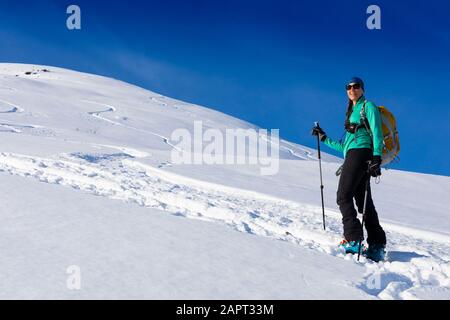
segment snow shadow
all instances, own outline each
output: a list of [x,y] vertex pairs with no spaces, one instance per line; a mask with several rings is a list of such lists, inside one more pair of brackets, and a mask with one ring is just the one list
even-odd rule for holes
[[71,153],[70,156],[78,158],[84,160],[90,163],[99,163],[99,162],[112,160],[119,159],[133,159],[134,157],[126,153],[101,154],[94,154],[77,152],[75,153]]
[[389,251],[387,256],[388,260],[389,261],[408,262],[409,262],[414,258],[423,258],[427,257],[427,256],[419,254],[415,252],[397,251]]
[[6,111],[0,111],[1,114],[15,113],[19,110],[17,109],[19,108],[15,107],[11,109]]

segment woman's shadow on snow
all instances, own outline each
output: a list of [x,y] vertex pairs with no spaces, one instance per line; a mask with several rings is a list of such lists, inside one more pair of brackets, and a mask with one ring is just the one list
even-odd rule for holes
[[427,257],[426,255],[422,255],[415,252],[399,251],[389,251],[388,253],[387,260],[391,262],[397,261],[400,262],[409,262],[414,258],[422,258]]

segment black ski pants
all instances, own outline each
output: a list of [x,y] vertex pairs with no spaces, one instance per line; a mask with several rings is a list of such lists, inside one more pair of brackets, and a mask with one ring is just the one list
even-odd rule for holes
[[[347,152],[340,177],[337,195],[337,202],[343,218],[344,236],[347,241],[357,241],[362,239],[362,230],[361,223],[357,216],[357,212],[355,209],[353,199],[355,199],[356,205],[359,213],[363,213],[366,184],[370,176],[367,171],[368,167],[367,162],[372,159],[372,150],[367,148],[361,148],[359,149],[351,149]],[[386,236],[384,231],[380,225],[377,212],[373,203],[370,186],[370,179],[369,182],[366,208],[365,225],[368,235],[367,242],[370,245],[378,244],[382,245],[386,245]]]

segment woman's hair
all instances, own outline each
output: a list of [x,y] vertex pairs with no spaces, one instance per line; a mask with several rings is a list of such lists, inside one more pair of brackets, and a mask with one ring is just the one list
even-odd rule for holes
[[348,101],[348,103],[346,115],[346,118],[348,121],[353,110],[353,102],[350,98]]

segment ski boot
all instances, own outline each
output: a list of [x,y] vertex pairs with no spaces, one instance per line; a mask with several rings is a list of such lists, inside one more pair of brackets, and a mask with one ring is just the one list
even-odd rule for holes
[[369,246],[365,251],[364,249],[363,255],[367,258],[372,260],[375,262],[383,261],[385,258],[386,253],[385,249],[385,245],[380,245],[374,244],[376,245],[369,245]]
[[360,247],[360,241],[351,241],[349,242],[345,239],[341,241],[339,245],[340,247],[345,249],[345,253],[358,254]]

